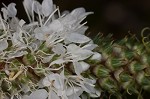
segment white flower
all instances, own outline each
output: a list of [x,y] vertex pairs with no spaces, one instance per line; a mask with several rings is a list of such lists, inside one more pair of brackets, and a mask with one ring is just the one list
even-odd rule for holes
[[15,17],[17,13],[17,11],[15,7],[17,5],[14,3],[10,3],[7,8],[2,8],[1,10],[3,13],[4,19],[7,20],[9,16],[10,17]]
[[42,5],[42,11],[45,16],[49,16],[52,12],[53,10],[53,1],[51,0],[43,0]]
[[90,65],[82,61],[80,62],[73,62],[74,67],[75,71],[75,73],[79,75],[83,72],[89,69]]
[[[54,52],[58,51],[56,50],[61,50],[64,52],[62,53],[61,54],[60,58],[57,58],[59,59],[54,61],[49,65],[58,64],[58,62],[57,64],[58,60],[60,61],[61,60],[63,62],[79,61],[84,60],[90,57],[93,53],[91,50],[88,50],[78,46],[75,44],[70,44],[67,46],[64,47],[66,48],[62,47],[55,47],[55,51]],[[62,64],[61,62],[60,64]],[[63,51],[64,50],[66,51]]]
[[52,13],[53,9],[53,4],[52,0],[43,0],[42,4],[41,5],[38,1],[32,0],[24,0],[24,2],[23,2],[25,9],[26,7],[27,13],[28,13],[32,16],[34,10],[37,14],[43,14],[44,16],[48,16]]
[[52,86],[59,90],[62,90],[63,88],[63,80],[59,74],[51,74],[47,76],[43,79],[43,85],[46,86]]
[[57,44],[53,49],[53,53],[54,51],[56,55],[57,54],[61,56],[57,58],[59,59],[53,61],[53,62],[50,63],[50,66],[56,64],[61,64],[69,62],[72,62],[74,66],[75,72],[75,73],[79,75],[83,72],[85,71],[90,67],[89,64],[88,64],[84,62],[83,61],[91,56],[93,53],[91,50],[87,50],[86,47],[80,47],[74,44],[69,44],[68,46],[64,46],[61,44]]
[[23,99],[47,99],[48,95],[48,92],[44,89],[40,89],[35,91],[34,91],[28,96],[29,95],[25,95],[24,94]]
[[60,98],[52,89],[49,93],[48,99],[60,99]]
[[74,43],[85,43],[89,41],[91,41],[89,40],[91,39],[86,36],[81,34],[75,33],[71,33],[67,35],[66,36],[66,40],[67,40]]
[[91,60],[96,60],[101,61],[102,57],[102,55],[100,53],[96,52],[94,52],[93,57],[92,55]]
[[4,50],[8,47],[8,43],[6,39],[1,39],[0,42],[0,52]]

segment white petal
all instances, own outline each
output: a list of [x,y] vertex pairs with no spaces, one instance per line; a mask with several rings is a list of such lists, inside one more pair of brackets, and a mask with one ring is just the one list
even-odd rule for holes
[[70,29],[71,28],[73,27],[71,26],[77,22],[76,15],[75,17],[69,14],[64,17],[59,19],[60,21],[65,27]]
[[38,14],[42,14],[42,8],[41,4],[37,1],[34,1],[34,11]]
[[74,94],[70,96],[69,95],[68,99],[82,99],[80,97],[75,94]]
[[89,94],[91,98],[92,97],[95,98],[100,97],[101,93],[100,90],[96,90],[95,88],[95,93],[91,93]]
[[51,56],[47,56],[42,59],[43,64],[44,63],[46,63],[50,62],[50,61],[53,57],[55,55],[49,55]]
[[22,90],[25,94],[26,93],[30,91],[30,87],[26,84],[22,85]]
[[90,41],[90,37],[89,39],[87,36],[76,33],[72,33],[68,35],[67,35],[66,39],[69,41],[76,43],[85,43],[89,41]]
[[52,90],[49,94],[48,99],[60,99],[57,94],[53,91]]
[[69,96],[73,95],[74,94],[79,92],[80,91],[81,91],[79,95],[81,95],[83,91],[82,92],[81,87],[69,87],[66,91],[66,95]]
[[42,3],[42,11],[45,16],[48,16],[52,13],[53,9],[53,1],[51,0],[44,0]]
[[78,8],[74,9],[71,13],[71,15],[78,17],[79,16],[85,13],[85,9],[83,8]]
[[[22,99],[31,99],[28,95],[24,95]],[[4,97],[4,99],[5,99],[5,98]],[[7,99],[7,98],[6,97],[6,99]]]
[[39,27],[34,30],[35,36],[36,39],[41,40],[45,40],[46,39],[46,35],[50,32],[49,31],[48,27],[44,26],[43,27]]
[[79,62],[73,62],[74,68],[76,74],[79,75],[82,73],[82,68]]
[[83,72],[89,69],[90,65],[82,61],[83,62],[79,62],[82,68],[82,72]]
[[53,84],[54,87],[59,90],[63,90],[63,88],[64,84],[63,86],[63,80],[59,74],[53,74],[49,76],[49,79],[52,81],[54,81]]
[[43,80],[42,84],[45,86],[50,86],[51,84],[51,83],[48,77],[45,77]]
[[77,30],[75,31],[78,33],[84,35],[86,30],[89,28],[87,26],[83,26]]
[[34,1],[35,0],[24,0],[23,3],[24,6],[27,10],[30,15],[32,14],[32,9],[33,11],[32,6],[32,5]]
[[52,62],[51,62],[50,66],[56,64],[61,64],[66,62],[66,61],[62,59],[58,59],[56,60]]
[[80,49],[80,47],[74,44],[69,44],[67,47],[67,51],[73,53],[78,50]]
[[64,31],[62,30],[64,29],[62,23],[58,20],[54,20],[54,22],[53,20],[49,26],[48,26],[51,30],[51,31],[55,33],[56,32]]
[[19,25],[22,27],[26,22],[22,19],[19,21]]
[[96,60],[101,61],[102,57],[102,55],[100,53],[94,52],[93,57],[92,55],[91,60]]
[[5,50],[8,46],[8,44],[7,40],[2,39],[1,41],[0,39],[0,51],[1,51]]
[[6,21],[8,18],[8,12],[6,8],[2,8],[1,11],[3,12],[3,16]]
[[11,17],[15,17],[17,13],[17,11],[15,7],[17,5],[14,3],[10,3],[8,6],[7,11],[8,9],[8,16]]
[[78,20],[79,20],[86,17],[87,15],[92,14],[94,13],[92,12],[85,12],[85,9],[83,8],[78,8],[74,9],[71,13],[71,16],[72,14],[75,18],[76,16]]
[[84,60],[90,57],[93,53],[93,52],[89,50],[85,50],[79,49],[81,50],[78,50],[72,54],[76,55],[74,56],[79,56],[75,58],[77,59],[75,60]]
[[99,45],[93,44],[88,44],[82,47],[83,48],[88,50],[92,50],[98,46]]
[[66,50],[65,49],[63,46],[63,44],[59,43],[55,45],[52,49],[53,52],[59,55],[60,54],[64,54]]
[[31,98],[29,99],[46,99],[48,96],[48,94],[46,90],[44,89],[40,89],[38,90],[37,90],[31,93],[29,97]]

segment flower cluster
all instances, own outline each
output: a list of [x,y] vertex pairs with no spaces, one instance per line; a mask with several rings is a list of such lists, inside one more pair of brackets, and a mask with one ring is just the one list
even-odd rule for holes
[[82,22],[87,16],[93,12],[86,12],[84,8],[77,8],[72,11],[73,12],[65,11],[61,14],[58,8],[54,5],[52,0],[43,0],[42,5],[38,1],[32,0],[24,0],[23,4],[29,20],[29,23],[27,23],[22,19],[16,18],[17,10],[14,3],[9,4],[8,6],[4,6],[1,10],[3,15],[0,15],[0,99],[82,99],[86,99],[88,98],[87,94],[92,97],[100,97],[100,90],[96,89],[95,85],[96,81],[95,77],[90,76],[86,77],[82,74],[90,68],[90,65],[85,60],[100,60],[102,55],[92,50],[98,46],[93,43],[91,39],[84,34],[88,27],[85,26],[86,22]]

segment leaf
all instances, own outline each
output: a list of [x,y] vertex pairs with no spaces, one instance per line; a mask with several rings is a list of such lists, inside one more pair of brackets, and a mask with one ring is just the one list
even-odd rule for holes
[[49,16],[53,11],[53,1],[51,0],[44,0],[42,3],[42,12],[45,16]]

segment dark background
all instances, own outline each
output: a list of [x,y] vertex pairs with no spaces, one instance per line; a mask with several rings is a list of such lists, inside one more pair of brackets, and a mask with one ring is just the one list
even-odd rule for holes
[[[126,34],[127,35],[130,30],[130,33],[140,35],[141,31],[144,27],[149,27],[150,25],[150,0],[53,0],[55,5],[59,6],[61,11],[68,10],[72,10],[75,8],[79,7],[83,7],[88,11],[93,11],[94,13],[93,15],[87,16],[89,17],[85,20],[89,21],[87,25],[91,28],[88,29],[88,32],[90,32],[90,36],[93,37],[98,33],[100,32],[106,35],[109,33],[113,33],[115,39],[123,38]],[[18,17],[27,20],[26,14],[24,13],[24,9],[22,5],[22,1],[24,0],[0,0],[0,2],[2,2],[7,5],[12,2],[15,2],[17,5],[18,13]],[[43,0],[37,0],[41,2]],[[0,6],[2,7],[2,3]]]

